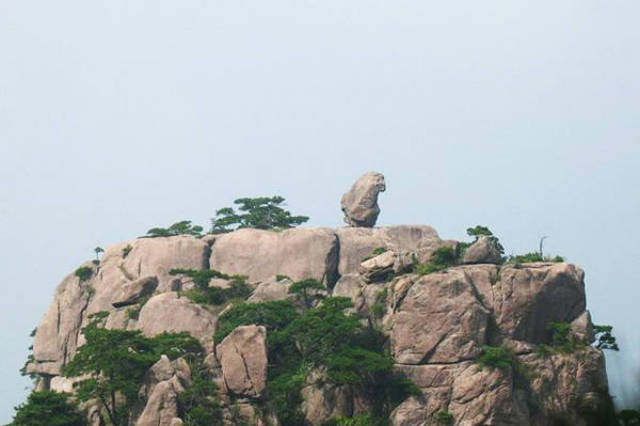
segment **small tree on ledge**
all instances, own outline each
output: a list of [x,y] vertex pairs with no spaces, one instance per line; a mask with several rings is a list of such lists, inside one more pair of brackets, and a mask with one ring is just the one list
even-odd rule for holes
[[294,227],[308,221],[308,216],[292,216],[290,212],[281,208],[285,200],[282,196],[272,196],[274,197],[241,198],[234,201],[234,204],[239,205],[237,213],[232,207],[222,208],[216,211],[216,217],[212,219],[212,233],[230,232],[235,229],[244,228],[267,229],[286,229]]

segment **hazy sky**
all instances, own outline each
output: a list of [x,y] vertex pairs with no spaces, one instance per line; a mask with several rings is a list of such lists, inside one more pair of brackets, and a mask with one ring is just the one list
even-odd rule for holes
[[10,420],[14,405],[24,400],[29,382],[18,374],[31,340],[28,335],[44,313],[61,278],[93,255],[92,249],[144,234],[149,228],[187,219],[206,226],[214,211],[241,196],[283,194],[292,212],[312,216],[308,226],[341,226],[339,197],[361,173],[373,170],[385,173],[388,191],[381,195],[379,225],[414,223],[434,225],[443,238],[464,238],[468,225],[486,224],[499,236],[509,254],[533,251],[544,234],[548,253],[562,255],[585,268],[588,304],[596,323],[613,324],[623,352],[608,356],[608,370],[616,400],[627,404],[638,390],[640,360],[639,265],[640,101],[640,1],[455,1],[204,1],[57,1],[1,0],[0,5],[0,257],[4,294],[0,301],[0,329],[3,346],[0,368],[0,423]]

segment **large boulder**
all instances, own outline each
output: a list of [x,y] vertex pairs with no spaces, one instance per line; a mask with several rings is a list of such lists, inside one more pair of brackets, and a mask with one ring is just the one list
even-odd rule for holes
[[153,276],[146,276],[148,277],[143,277],[122,286],[120,290],[113,296],[112,303],[113,307],[118,308],[136,303],[143,297],[151,295],[158,285],[157,277]]
[[478,298],[475,288],[467,275],[460,268],[452,268],[445,272],[425,275],[412,284],[391,318],[391,349],[396,362],[403,364],[448,363],[472,359],[481,352],[481,345],[485,344],[490,311],[486,309]]
[[501,264],[502,258],[496,238],[491,236],[480,236],[477,240],[466,249],[463,258],[463,264],[478,264],[482,263]]
[[167,292],[153,297],[143,306],[140,312],[137,327],[146,336],[151,337],[164,332],[187,332],[205,343],[205,348],[211,345],[210,340],[216,330],[217,320],[216,316],[200,306],[191,302],[187,297],[179,297],[176,292]]
[[209,245],[201,240],[192,236],[180,235],[181,236],[150,238],[140,238],[130,243],[131,249],[123,259],[119,268],[127,277],[131,281],[146,276],[156,276],[158,280],[158,291],[167,291],[171,289],[171,284],[174,279],[169,273],[171,269],[177,268],[182,269],[208,269],[210,250]]
[[324,228],[296,228],[277,232],[268,230],[242,229],[217,237],[212,247],[210,262],[211,268],[229,274],[247,275],[252,282],[266,281],[278,275],[286,275],[294,281],[313,278],[333,286],[337,278],[338,244],[336,236],[331,230]]
[[417,261],[422,262],[426,261],[436,249],[444,244],[433,227],[423,225],[419,226],[405,225],[374,228],[341,228],[336,230],[340,248],[340,256],[338,270],[341,275],[353,273],[358,273],[363,258],[370,256],[376,248],[383,248],[396,253],[413,253]]
[[380,211],[377,201],[379,193],[385,191],[386,187],[384,176],[381,173],[369,172],[360,177],[352,186],[350,190],[344,194],[341,200],[341,208],[345,215],[344,221],[351,226],[358,227],[374,227]]
[[265,388],[266,384],[268,360],[267,359],[266,330],[264,326],[248,325],[250,326],[240,326],[233,330],[221,343],[216,346],[216,354],[221,367],[226,387],[232,394],[255,398],[260,397]]
[[397,369],[410,379],[421,391],[421,395],[409,398],[399,405],[391,415],[391,424],[399,426],[418,426],[434,424],[441,424],[442,416],[448,414],[453,425],[528,425],[529,412],[525,401],[515,387],[511,370],[483,369],[470,360],[461,363],[451,364],[423,365],[398,365]]
[[289,299],[292,295],[289,294],[289,289],[293,283],[290,279],[286,278],[278,280],[275,277],[259,284],[247,300],[249,302],[257,303],[262,302],[276,301]]
[[508,337],[533,343],[549,343],[550,333],[548,326],[550,322],[571,322],[585,311],[584,272],[577,266],[564,263],[531,263],[522,265],[508,265],[502,268],[498,282],[493,287],[494,305],[496,320],[499,327]]
[[153,365],[145,376],[143,385],[139,393],[140,399],[146,401],[144,408],[136,423],[137,426],[173,426],[179,423],[178,412],[178,396],[190,383],[191,372],[187,362],[180,358],[172,362],[163,354],[160,360]]

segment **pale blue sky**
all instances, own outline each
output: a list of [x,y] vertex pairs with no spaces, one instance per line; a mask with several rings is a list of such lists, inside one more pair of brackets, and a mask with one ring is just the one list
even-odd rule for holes
[[5,292],[0,301],[0,327],[4,349],[0,372],[0,422],[9,421],[13,406],[24,399],[28,382],[17,374],[30,346],[29,333],[43,315],[61,278],[92,255],[92,249],[144,234],[147,229],[188,218],[206,226],[214,211],[240,196],[283,194],[294,213],[312,216],[308,226],[341,226],[339,197],[360,174],[373,169],[386,174],[388,189],[381,197],[380,225],[421,222],[435,226],[443,238],[463,238],[467,225],[485,224],[495,231],[510,254],[535,250],[540,236],[548,234],[547,251],[565,256],[586,269],[588,304],[596,323],[613,324],[624,351],[607,358],[616,401],[630,401],[640,382],[639,244],[640,74],[640,3],[636,1],[456,1],[209,1],[58,1],[2,0],[0,6],[0,264]]

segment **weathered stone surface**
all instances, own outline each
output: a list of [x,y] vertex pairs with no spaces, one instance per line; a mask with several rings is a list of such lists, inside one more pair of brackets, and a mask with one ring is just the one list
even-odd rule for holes
[[572,331],[577,338],[582,342],[586,344],[591,344],[595,339],[593,324],[591,320],[591,316],[588,310],[579,315],[571,324]]
[[550,333],[547,327],[550,322],[571,322],[585,311],[584,272],[574,265],[563,263],[532,263],[520,266],[508,265],[502,268],[499,281],[493,286],[493,291],[497,324],[506,335],[515,339],[522,340],[533,343],[549,343]]
[[443,245],[443,242],[433,228],[429,226],[420,226],[402,225],[389,227],[373,228],[341,228],[336,230],[340,246],[339,273],[343,275],[351,273],[357,273],[363,258],[370,255],[377,247],[382,247],[397,253],[407,252],[416,254],[416,259],[421,262],[426,261],[434,250]]
[[216,347],[216,354],[222,368],[225,383],[228,390],[235,394],[250,397],[259,397],[266,386],[267,370],[266,328],[262,326],[250,325],[237,327]]
[[472,245],[467,248],[464,254],[463,261],[464,264],[478,264],[482,263],[499,264],[501,263],[501,254],[497,246],[497,243],[494,237],[488,236],[480,236]]
[[603,352],[589,346],[570,354],[557,354],[546,358],[542,358],[533,354],[519,358],[533,374],[529,386],[532,400],[538,401],[539,410],[531,419],[531,425],[568,424],[580,426],[605,424],[600,417],[607,404],[608,387]]
[[140,312],[137,328],[142,331],[144,335],[150,337],[165,332],[179,332],[186,331],[198,339],[205,340],[213,335],[216,329],[217,318],[211,313],[200,306],[193,303],[186,297],[178,297],[177,293],[173,292],[167,292],[153,297],[144,305]]
[[333,290],[332,296],[339,297],[345,297],[350,298],[354,305],[354,311],[361,311],[365,305],[365,301],[362,290],[366,283],[364,282],[359,274],[348,274],[341,277],[336,284]]
[[362,399],[353,388],[347,385],[335,385],[328,383],[326,375],[321,370],[312,370],[307,379],[307,384],[302,388],[301,393],[303,398],[302,409],[309,424],[316,426],[324,425],[330,419],[341,416],[346,417],[350,417],[369,410],[370,406],[363,403]]
[[280,274],[289,276],[293,281],[311,278],[326,282],[332,287],[337,279],[338,244],[336,236],[331,230],[323,228],[296,228],[279,232],[253,229],[241,229],[227,234],[219,235],[212,247],[210,263],[212,268],[228,274],[246,274],[251,282],[264,282]]
[[267,281],[259,284],[252,294],[247,300],[253,303],[283,300],[289,299],[291,295],[288,294],[289,289],[293,283],[290,279],[285,279],[278,281],[275,277]]
[[353,185],[350,190],[343,195],[340,205],[344,214],[344,222],[352,226],[360,226],[370,228],[375,225],[381,210],[378,206],[378,194],[385,191],[386,185],[382,174],[373,172],[369,172],[361,176]]
[[134,280],[146,276],[156,276],[158,280],[158,290],[163,291],[169,291],[174,277],[168,274],[170,270],[175,268],[184,269],[207,269],[210,250],[209,245],[201,240],[191,236],[181,235],[172,237],[146,238],[137,239],[131,243],[132,249],[123,261],[120,268],[129,279]]
[[489,312],[478,300],[476,291],[465,272],[458,268],[450,268],[446,273],[433,273],[422,277],[410,286],[404,299],[396,309],[392,319],[391,343],[392,353],[399,364],[415,364],[449,362],[456,362],[473,358],[480,353],[480,346],[484,344],[489,317]]
[[139,426],[170,426],[178,424],[175,420],[179,420],[178,415],[178,396],[190,383],[191,372],[186,360],[179,358],[172,362],[163,354],[159,361],[151,367],[145,376],[139,395],[142,400],[146,400],[146,404],[136,423]]
[[58,374],[60,366],[68,362],[75,351],[83,319],[83,314],[93,293],[92,280],[82,282],[73,274],[69,274],[56,289],[54,300],[38,326],[35,336],[33,353],[35,361],[29,368],[30,373]]
[[360,264],[359,271],[360,274],[366,282],[376,282],[385,281],[394,274],[394,265],[397,259],[397,254],[390,250],[386,250],[388,251],[364,261]]
[[138,279],[122,286],[119,292],[116,293],[112,300],[113,307],[117,308],[133,304],[143,297],[152,294],[158,284],[158,279],[154,276],[146,276]]

